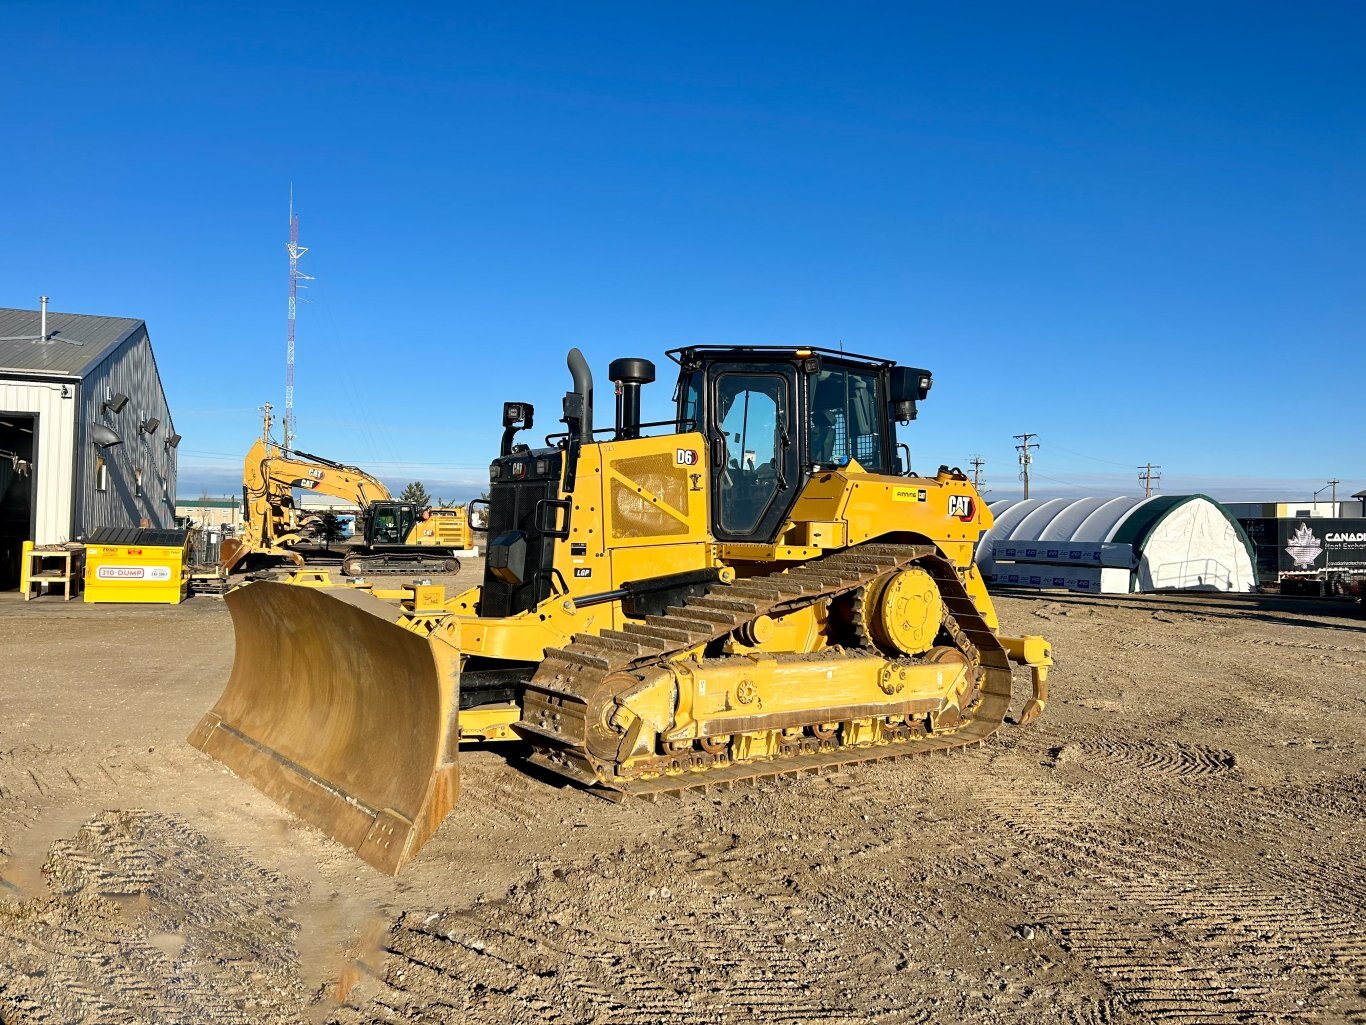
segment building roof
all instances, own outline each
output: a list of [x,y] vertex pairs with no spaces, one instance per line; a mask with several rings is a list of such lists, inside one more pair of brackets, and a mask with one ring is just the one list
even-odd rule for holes
[[112,350],[144,326],[143,320],[62,313],[49,311],[47,317],[48,341],[40,341],[41,319],[40,311],[0,308],[0,375],[15,374],[80,378],[100,363]]

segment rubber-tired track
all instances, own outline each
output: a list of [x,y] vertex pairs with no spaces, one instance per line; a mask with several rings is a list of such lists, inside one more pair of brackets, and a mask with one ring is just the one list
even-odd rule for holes
[[[1011,674],[1006,653],[970,598],[954,565],[928,545],[869,544],[845,550],[788,570],[714,586],[707,593],[619,630],[575,635],[568,647],[549,649],[526,691],[520,730],[536,750],[536,761],[570,778],[607,791],[604,796],[656,796],[750,780],[824,771],[852,763],[948,751],[981,743],[1000,727],[1011,699]],[[807,605],[840,597],[912,563],[932,574],[945,604],[944,631],[976,668],[981,695],[953,728],[920,735],[911,731],[883,743],[848,746],[839,734],[829,740],[807,735],[784,743],[775,758],[736,762],[727,754],[692,750],[622,766],[591,750],[590,730],[603,730],[598,717],[615,674],[639,671],[678,659],[764,615],[779,616]],[[554,717],[561,731],[552,733],[538,724]]]

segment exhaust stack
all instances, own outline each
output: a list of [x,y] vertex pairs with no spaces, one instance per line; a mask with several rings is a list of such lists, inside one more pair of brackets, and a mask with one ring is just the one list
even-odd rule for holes
[[581,351],[576,346],[568,352],[567,364],[573,379],[574,389],[565,395],[563,421],[567,426],[572,441],[590,442],[593,430],[593,385],[591,371]]
[[616,386],[616,415],[615,434],[616,440],[634,439],[640,436],[641,415],[640,410],[640,395],[642,386],[655,382],[655,366],[650,360],[638,358],[622,358],[612,362],[609,367],[609,377]]

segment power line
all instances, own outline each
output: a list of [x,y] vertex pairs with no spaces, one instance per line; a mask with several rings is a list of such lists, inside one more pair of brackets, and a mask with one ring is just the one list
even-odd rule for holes
[[1080,485],[1043,474],[1038,472],[1036,476],[1043,480],[1080,490],[1107,495],[1124,496],[1124,492],[1097,488],[1087,485]]
[[1029,500],[1030,478],[1030,470],[1033,460],[1031,450],[1039,447],[1038,443],[1031,443],[1031,439],[1037,437],[1033,432],[1012,436],[1022,444],[1014,446],[1019,454],[1019,460],[1021,467],[1021,475],[1023,482],[1023,500]]
[[982,482],[981,469],[985,464],[985,460],[979,455],[973,455],[969,461],[973,468],[973,486],[980,494],[982,489]]
[[1161,480],[1161,474],[1153,472],[1162,468],[1149,462],[1136,468],[1140,471],[1138,479],[1144,484],[1144,498],[1151,497],[1154,483]]
[[1090,455],[1065,448],[1052,442],[1052,450],[1092,461],[1118,466],[1125,466],[1130,464],[1119,461]]

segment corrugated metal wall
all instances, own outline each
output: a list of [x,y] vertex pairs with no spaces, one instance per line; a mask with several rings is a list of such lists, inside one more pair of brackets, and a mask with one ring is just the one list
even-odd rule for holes
[[[142,329],[132,335],[82,380],[76,474],[75,532],[78,536],[99,526],[140,526],[144,519],[151,528],[174,527],[177,451],[165,445],[174,428],[146,331]],[[118,432],[124,444],[98,450],[87,438],[91,422],[104,423]],[[120,414],[100,410],[106,396],[122,392],[131,398]],[[97,459],[101,457],[106,461],[107,487],[103,492],[96,488]],[[155,433],[146,434],[138,426],[149,417],[161,421]],[[138,491],[138,470],[141,474],[141,495]]]
[[36,415],[37,442],[33,470],[33,494],[36,511],[34,540],[41,545],[71,540],[72,476],[73,449],[77,386],[75,381],[65,386],[69,397],[62,398],[62,384],[2,377],[0,381],[0,412]]

